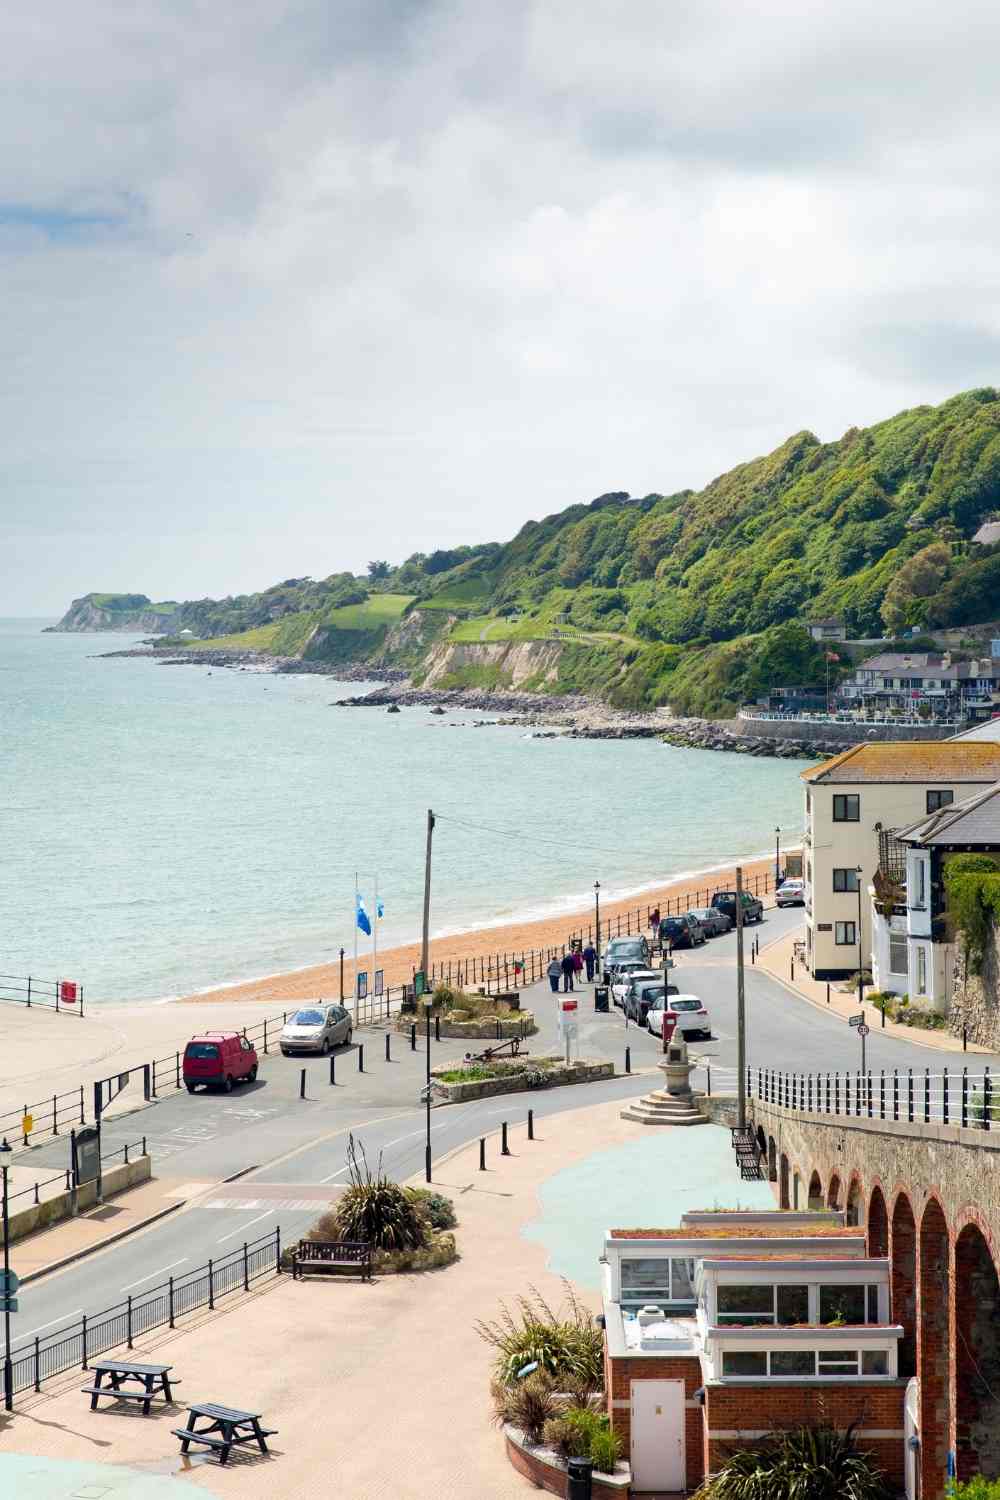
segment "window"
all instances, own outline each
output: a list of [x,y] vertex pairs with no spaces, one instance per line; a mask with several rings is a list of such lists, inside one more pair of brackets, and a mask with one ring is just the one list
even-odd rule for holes
[[921,945],[916,948],[916,993],[924,996],[927,992],[927,972],[926,949]]
[[694,1261],[690,1258],[672,1257],[625,1259],[621,1264],[622,1301],[629,1304],[651,1302],[692,1302],[696,1300],[694,1288]]
[[879,1306],[878,1287],[870,1284],[867,1288],[867,1323],[879,1323]]
[[862,1285],[819,1286],[819,1321],[823,1324],[838,1322],[854,1325],[864,1323],[866,1319],[866,1288]]
[[676,1301],[687,1300],[696,1301],[694,1285],[694,1263],[693,1259],[672,1258],[671,1263],[671,1300]]
[[805,1285],[778,1286],[776,1295],[777,1309],[777,1324],[785,1326],[809,1322],[809,1288]]
[[728,1351],[723,1353],[722,1366],[724,1376],[767,1376],[767,1353],[761,1352]]
[[835,923],[835,941],[837,945],[844,945],[853,946],[857,944],[856,922],[852,921],[843,921]]
[[903,976],[908,974],[908,949],[905,935],[889,932],[889,969],[892,974]]
[[915,887],[913,904],[914,908],[923,909],[926,905],[926,863],[923,858],[918,858],[914,867],[915,879],[914,883]]
[[787,1350],[789,1351],[771,1351],[770,1356],[770,1373],[772,1377],[811,1377],[815,1375],[816,1356],[814,1351]]
[[954,803],[954,792],[950,790],[928,790],[926,794],[926,810],[928,815]]
[[822,1349],[818,1351],[817,1366],[817,1373],[821,1376],[825,1375],[844,1376],[858,1375],[858,1353],[857,1349],[833,1350]]
[[858,892],[858,873],[856,868],[833,868],[833,889],[835,893]]
[[834,795],[833,800],[833,821],[842,822],[857,822],[860,818],[860,800],[859,795]]
[[717,1307],[719,1324],[773,1324],[775,1320],[775,1289],[773,1285],[747,1285],[743,1286],[719,1286],[717,1290]]
[[888,1375],[888,1357],[885,1351],[873,1350],[864,1350],[862,1354],[862,1374],[869,1375]]

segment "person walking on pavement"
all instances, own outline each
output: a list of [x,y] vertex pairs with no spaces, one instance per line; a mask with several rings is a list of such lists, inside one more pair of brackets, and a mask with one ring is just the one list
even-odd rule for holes
[[563,980],[563,992],[569,992],[573,990],[574,966],[573,958],[569,953],[565,953],[561,961],[561,969]]
[[581,950],[579,946],[574,948],[572,955],[574,970],[574,976],[577,981],[582,984],[582,973],[584,966],[584,962]]
[[596,951],[592,944],[588,943],[584,949],[582,955],[586,968],[586,973],[588,982],[593,981],[597,956]]
[[554,957],[547,966],[547,973],[553,993],[558,993],[559,987],[559,983],[562,970],[560,960]]
[[658,905],[651,910],[649,917],[649,924],[654,936],[658,934],[658,930],[660,921],[660,911]]

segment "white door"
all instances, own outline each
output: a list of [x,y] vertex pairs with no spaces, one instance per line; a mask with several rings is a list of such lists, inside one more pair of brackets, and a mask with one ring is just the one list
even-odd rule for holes
[[651,1491],[682,1492],[686,1487],[684,1382],[679,1380],[634,1380],[631,1384],[631,1460],[633,1492]]
[[910,1440],[919,1437],[919,1384],[916,1378],[911,1378],[906,1388],[904,1404],[904,1467],[906,1500],[917,1500],[918,1492],[918,1475],[919,1447]]

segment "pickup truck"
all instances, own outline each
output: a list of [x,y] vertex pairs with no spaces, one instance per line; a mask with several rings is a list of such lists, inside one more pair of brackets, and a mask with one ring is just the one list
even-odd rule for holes
[[[727,915],[735,928],[736,922],[736,890],[718,891],[713,894],[711,906]],[[742,894],[743,923],[760,922],[763,918],[763,906],[760,900],[752,896],[744,890]]]

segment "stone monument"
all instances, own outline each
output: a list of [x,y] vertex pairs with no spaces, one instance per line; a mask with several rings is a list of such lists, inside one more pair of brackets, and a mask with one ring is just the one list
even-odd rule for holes
[[664,1055],[656,1063],[664,1075],[665,1087],[641,1098],[621,1111],[621,1118],[649,1125],[674,1125],[687,1126],[708,1123],[708,1117],[698,1108],[690,1084],[690,1075],[697,1063],[689,1060],[687,1045],[681,1037],[676,1036],[668,1042]]

